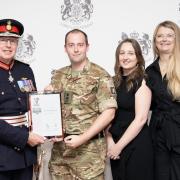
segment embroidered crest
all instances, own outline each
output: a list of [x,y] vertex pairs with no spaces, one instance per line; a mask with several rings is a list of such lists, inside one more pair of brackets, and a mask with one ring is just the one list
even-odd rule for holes
[[34,62],[34,54],[36,47],[36,43],[32,35],[28,34],[27,35],[23,35],[23,37],[19,39],[18,47],[15,58],[16,59],[25,63],[30,64],[33,60]]
[[85,26],[90,25],[90,21],[93,11],[93,6],[91,2],[91,0],[64,0],[64,4],[62,5],[61,6],[62,22],[63,20],[64,25],[75,27],[73,26]]

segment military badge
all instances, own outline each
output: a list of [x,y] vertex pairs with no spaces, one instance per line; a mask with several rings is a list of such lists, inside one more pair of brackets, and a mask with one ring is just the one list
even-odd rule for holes
[[10,31],[11,31],[12,27],[11,25],[11,21],[8,21],[6,27],[7,30]]
[[70,104],[72,101],[73,93],[70,91],[64,91],[64,103],[66,104]]
[[14,78],[12,76],[11,72],[9,70],[9,75],[8,79],[10,82],[11,84],[14,80]]

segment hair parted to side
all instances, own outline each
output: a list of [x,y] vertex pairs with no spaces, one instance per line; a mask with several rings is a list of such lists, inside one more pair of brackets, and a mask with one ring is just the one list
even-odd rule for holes
[[159,23],[155,29],[153,36],[153,47],[154,57],[155,59],[159,57],[160,56],[159,51],[156,46],[156,35],[160,27],[163,27],[168,28],[173,30],[175,35],[175,43],[173,51],[169,59],[168,69],[167,70],[166,77],[168,81],[168,88],[174,99],[175,100],[180,100],[180,30],[179,26],[175,23],[171,21],[164,21],[160,23]]
[[121,84],[123,72],[122,69],[122,67],[120,67],[119,58],[120,51],[123,44],[126,43],[131,43],[131,44],[134,49],[137,60],[137,67],[129,76],[128,74],[127,85],[128,92],[133,86],[133,82],[137,80],[137,78],[144,77],[145,75],[145,62],[142,53],[141,48],[139,44],[135,39],[128,38],[124,40],[120,42],[121,43],[117,46],[115,54],[115,61],[114,72],[115,70],[114,83],[116,88]]
[[66,46],[68,35],[71,34],[76,33],[80,33],[84,35],[85,39],[86,45],[88,45],[88,38],[87,34],[83,31],[79,29],[74,29],[66,33],[65,38],[65,44]]

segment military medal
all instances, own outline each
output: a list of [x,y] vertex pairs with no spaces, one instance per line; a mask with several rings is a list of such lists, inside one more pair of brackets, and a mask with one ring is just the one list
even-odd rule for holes
[[15,80],[14,79],[12,76],[10,71],[9,70],[9,75],[8,79],[11,83]]
[[26,78],[21,78],[21,80],[17,81],[19,87],[22,92],[31,92],[35,90],[35,88],[34,88],[32,80],[29,79],[29,80]]

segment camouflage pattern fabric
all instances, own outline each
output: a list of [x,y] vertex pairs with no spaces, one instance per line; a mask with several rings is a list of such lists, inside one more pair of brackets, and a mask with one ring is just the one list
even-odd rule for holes
[[87,143],[75,149],[71,149],[67,147],[66,147],[64,142],[56,143],[55,144],[52,153],[50,164],[50,171],[53,180],[103,180],[105,164],[105,160],[106,148],[105,138],[99,138],[101,139],[91,140]]
[[[65,67],[54,72],[51,83],[55,91],[62,91],[62,107],[63,125],[65,133],[70,134],[81,134],[87,130],[101,113],[105,110],[109,108],[117,107],[115,90],[112,78],[110,76],[104,69],[97,65],[88,61],[87,65],[84,67],[83,71],[79,72],[73,72],[70,66]],[[97,176],[104,171],[105,157],[104,149],[101,147],[105,148],[104,138],[100,138],[99,140],[92,140],[91,139],[90,144],[85,144],[78,148],[74,150],[69,150],[64,147],[63,142],[59,143],[55,143],[52,152],[52,156],[50,162],[50,170],[52,174],[62,174],[66,172],[75,175],[81,179],[85,180],[89,178],[91,179]],[[68,161],[65,163],[66,156],[61,155],[66,152],[70,152],[71,158],[68,157]],[[100,146],[93,146],[96,141],[97,145],[97,141],[99,141]],[[75,171],[74,166],[79,169]],[[90,168],[90,170],[83,170],[83,168],[88,169]],[[79,160],[79,154],[81,154],[80,158]],[[62,160],[58,159],[62,157]],[[75,161],[77,161],[75,165]],[[86,173],[83,175],[81,174]]]

